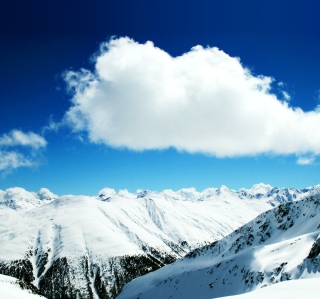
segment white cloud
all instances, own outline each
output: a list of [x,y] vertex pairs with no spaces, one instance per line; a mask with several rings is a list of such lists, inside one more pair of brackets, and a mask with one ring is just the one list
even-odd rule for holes
[[22,198],[26,198],[33,199],[37,198],[37,196],[35,192],[30,192],[22,188],[18,187],[12,187],[14,188],[9,188],[4,191],[2,199],[3,201],[10,200],[18,200]]
[[42,129],[42,134],[44,134],[48,131],[58,132],[58,131],[63,124],[62,122],[55,122],[52,118],[51,116],[48,124],[49,125],[44,126]]
[[17,152],[11,151],[8,152],[4,151],[0,151],[0,170],[3,170],[16,168],[24,166],[32,166],[32,162],[30,161],[25,157],[21,154]]
[[119,190],[118,195],[125,198],[130,199],[134,199],[136,198],[136,194],[134,194],[130,193],[127,189],[121,189],[123,190]]
[[284,154],[298,154],[311,153],[315,155],[320,154],[320,136],[316,133],[320,127],[320,110],[305,112],[298,108],[293,108],[270,93],[271,77],[251,75],[250,70],[243,67],[239,59],[235,58],[216,48],[205,48],[197,46],[180,56],[174,57],[154,46],[152,42],[140,44],[128,38],[118,38],[102,45],[100,53],[96,56],[95,71],[81,70],[77,72],[67,72],[66,78],[69,88],[73,90],[72,106],[66,114],[65,119],[75,132],[86,131],[91,142],[102,143],[117,148],[123,147],[136,150],[163,149],[173,147],[181,151],[205,153],[219,157],[230,157],[265,153]]
[[289,92],[283,91],[282,90],[282,94],[285,100],[288,101],[292,98],[291,97],[288,93]]
[[117,194],[115,190],[107,187],[99,191],[98,196],[105,199],[106,198],[108,198],[116,195]]
[[46,146],[46,140],[41,136],[32,132],[24,133],[22,131],[18,130],[12,130],[9,134],[5,134],[0,137],[0,147],[7,146],[27,146],[36,149],[42,148]]
[[44,200],[51,199],[59,197],[58,196],[54,194],[49,190],[46,188],[41,188],[37,193],[35,192],[30,192],[24,189],[24,188],[17,187],[13,187],[5,190],[6,191],[0,190],[0,201],[18,200],[22,198],[33,199],[37,199]]
[[12,130],[10,133],[0,136],[0,171],[5,173],[9,172],[13,169],[20,167],[32,167],[38,165],[37,156],[40,149],[46,147],[47,141],[41,136],[32,132],[24,133],[19,130]]
[[314,163],[315,159],[315,157],[299,157],[297,161],[297,164],[302,165],[309,165]]
[[50,190],[46,188],[42,188],[38,191],[37,195],[40,200],[44,200],[56,198],[59,196],[55,194],[50,191]]

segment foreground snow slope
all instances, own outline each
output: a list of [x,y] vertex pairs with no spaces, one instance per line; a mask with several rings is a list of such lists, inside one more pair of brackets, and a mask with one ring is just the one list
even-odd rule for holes
[[35,294],[26,286],[20,281],[15,278],[9,276],[1,275],[0,273],[0,299],[45,299],[45,297]]
[[318,299],[320,292],[320,278],[312,278],[310,279],[303,279],[287,281],[272,285],[265,288],[259,289],[252,292],[247,293],[239,295],[216,298],[219,299],[271,299],[284,299],[282,298],[299,299],[303,298],[312,299]]
[[[18,277],[32,283],[50,298],[53,283],[56,288],[62,288],[66,283],[70,289],[66,293],[80,292],[84,298],[91,298],[91,293],[101,298],[105,290],[114,297],[125,283],[131,279],[161,267],[183,256],[192,249],[219,239],[254,217],[261,211],[268,208],[267,204],[258,202],[254,205],[239,199],[196,201],[182,201],[163,198],[144,198],[128,199],[119,197],[103,201],[94,198],[66,196],[58,199],[49,204],[21,213],[5,208],[1,209],[0,248],[0,271],[17,277],[19,267],[24,269],[23,275]],[[58,275],[63,270],[67,277]],[[237,214],[233,208],[237,206]]]
[[314,196],[299,201],[285,203],[260,215],[255,219],[219,241],[195,250],[191,252],[184,258],[159,270],[134,280],[125,286],[122,293],[117,297],[118,299],[133,298],[146,299],[181,298],[213,298],[244,293],[285,280],[315,277],[319,276],[320,266],[320,196]]
[[121,290],[124,284],[137,277],[157,269],[186,255],[189,251],[220,239],[254,218],[260,213],[280,203],[293,201],[315,192],[319,186],[302,189],[281,189],[258,183],[250,189],[231,190],[224,186],[220,188],[210,188],[198,193],[194,188],[176,191],[166,190],[161,192],[139,191],[136,195],[125,191],[116,192],[108,188],[101,190],[98,197],[78,196],[66,196],[58,197],[45,188],[36,193],[19,188],[12,188],[0,192],[0,273],[17,277],[36,286],[47,298],[54,298],[55,294],[68,298],[114,298]]

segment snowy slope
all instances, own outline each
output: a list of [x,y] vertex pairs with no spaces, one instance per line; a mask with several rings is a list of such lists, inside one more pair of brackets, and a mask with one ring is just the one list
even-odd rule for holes
[[30,290],[27,285],[26,285],[21,281],[20,281],[15,278],[9,276],[1,275],[0,273],[0,299],[45,299],[45,297],[39,295],[34,293],[34,291]]
[[79,196],[70,195],[58,197],[46,189],[41,189],[38,193],[30,192],[20,188],[12,188],[0,192],[0,273],[17,277],[38,287],[45,296],[53,298],[53,290],[63,296],[86,298],[114,298],[121,290],[124,284],[137,277],[157,269],[182,257],[192,250],[200,246],[207,245],[222,238],[279,202],[296,200],[314,192],[318,187],[311,187],[303,190],[274,188],[268,185],[258,184],[251,189],[231,190],[224,186],[220,188],[211,188],[198,192],[192,188],[177,191],[167,190],[160,192],[142,191],[132,194],[124,190],[117,192],[108,188],[102,189],[97,197]]
[[265,288],[259,289],[255,291],[239,295],[222,297],[217,299],[270,299],[281,299],[285,298],[296,299],[306,298],[311,299],[318,299],[320,290],[320,278],[313,278],[311,279],[303,279],[287,281],[272,285]]
[[[50,282],[57,280],[57,285],[64,283],[58,280],[57,274],[63,267],[70,275],[65,279],[72,288],[90,296],[90,292],[97,293],[95,297],[101,297],[96,290],[90,287],[96,283],[100,285],[110,293],[116,294],[128,280],[156,269],[185,255],[189,250],[214,241],[221,238],[252,218],[268,207],[263,203],[257,203],[254,207],[245,201],[238,199],[211,201],[191,201],[173,200],[166,198],[142,198],[130,199],[117,197],[104,201],[89,197],[66,196],[57,199],[51,203],[22,213],[6,208],[0,209],[0,257],[3,265],[14,265],[18,268],[23,260],[25,271],[24,276],[48,296],[50,291]],[[123,270],[128,258],[134,256],[138,258],[132,264],[132,269]],[[7,270],[0,266],[0,272],[17,276],[16,272]],[[114,284],[117,280],[121,280],[116,290],[112,290]],[[77,280],[71,279],[75,272]],[[233,208],[237,206],[237,213]]]
[[157,271],[136,279],[125,286],[122,293],[117,297],[118,299],[133,298],[143,299],[148,298],[158,299],[167,298],[214,298],[244,293],[282,281],[293,279],[308,278],[320,276],[320,196],[315,196],[295,202],[289,202],[281,205],[260,215],[255,219],[224,238],[207,246],[192,251],[184,258]]

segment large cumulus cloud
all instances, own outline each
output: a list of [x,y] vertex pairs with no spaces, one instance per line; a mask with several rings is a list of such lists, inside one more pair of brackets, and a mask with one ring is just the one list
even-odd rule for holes
[[173,57],[150,42],[140,44],[128,38],[117,38],[103,44],[99,53],[96,57],[94,71],[83,70],[67,72],[65,77],[69,87],[73,92],[72,105],[64,117],[74,131],[86,131],[90,141],[118,148],[126,148],[134,150],[164,149],[173,147],[181,151],[198,152],[220,157],[229,157],[267,153],[281,154],[316,155],[320,154],[320,135],[316,133],[320,125],[320,112],[316,109],[310,112],[305,112],[299,108],[291,108],[286,101],[282,101],[270,92],[272,78],[264,76],[255,76],[241,64],[240,59],[230,56],[217,48],[205,48],[197,46],[180,56]]

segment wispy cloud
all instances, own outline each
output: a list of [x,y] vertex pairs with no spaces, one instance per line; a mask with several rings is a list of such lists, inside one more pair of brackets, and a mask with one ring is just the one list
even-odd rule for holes
[[21,154],[17,152],[11,151],[0,151],[0,170],[4,170],[16,168],[24,166],[32,166],[32,162]]
[[37,154],[38,156],[40,150],[46,147],[47,143],[45,139],[41,136],[32,132],[25,133],[19,130],[13,130],[8,133],[0,136],[0,171],[4,174],[8,173],[13,169],[20,167],[33,167],[38,165]]
[[51,118],[53,117],[50,117],[50,121],[49,119],[48,125],[44,126],[42,129],[42,134],[44,134],[51,131],[55,132],[59,132],[58,131],[61,127],[65,125],[63,122],[64,121],[56,122]]
[[[117,38],[103,44],[95,60],[95,71],[84,70],[67,72],[65,77],[69,87],[74,93],[71,107],[64,118],[75,132],[86,131],[90,141],[114,147],[124,147],[135,150],[162,149],[172,147],[182,151],[204,153],[219,157],[230,157],[265,153],[282,154],[296,154],[300,156],[305,153],[320,154],[320,137],[316,133],[320,126],[320,111],[316,109],[310,112],[305,112],[299,108],[293,108],[270,92],[272,77],[252,75],[250,71],[242,65],[239,58],[232,57],[217,48],[205,48],[197,46],[180,56],[173,57],[150,42],[140,44],[128,38]],[[283,95],[286,100],[290,100],[290,95],[284,91]],[[279,86],[284,86],[280,81]]]
[[291,97],[288,93],[289,92],[283,91],[282,90],[282,94],[284,98],[286,101],[290,101]]
[[8,147],[17,146],[25,146],[30,147],[34,149],[38,149],[46,146],[47,143],[45,139],[41,136],[32,132],[24,133],[22,131],[18,130],[11,130],[10,133],[2,135],[0,138],[0,147],[4,147],[4,146]]
[[297,164],[302,165],[309,165],[314,163],[315,159],[315,157],[313,156],[311,157],[299,157],[297,161]]

